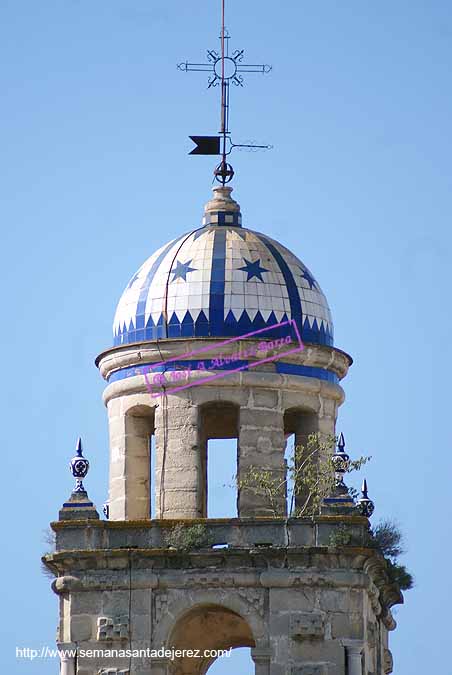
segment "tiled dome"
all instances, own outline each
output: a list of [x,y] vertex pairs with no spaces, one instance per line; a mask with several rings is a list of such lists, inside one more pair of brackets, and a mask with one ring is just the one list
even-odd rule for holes
[[306,266],[289,250],[268,236],[242,227],[239,205],[230,197],[230,187],[215,187],[213,199],[207,204],[202,227],[184,234],[158,249],[141,267],[129,282],[118,304],[114,321],[114,344],[118,345],[147,340],[184,337],[222,337],[237,336],[290,319],[295,319],[304,342],[333,345],[333,325],[327,301],[316,280]]

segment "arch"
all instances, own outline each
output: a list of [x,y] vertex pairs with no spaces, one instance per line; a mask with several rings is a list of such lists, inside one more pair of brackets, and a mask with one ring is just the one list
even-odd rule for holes
[[[286,448],[291,435],[294,440],[294,452],[296,446],[301,446],[306,447],[309,435],[319,431],[319,419],[317,413],[302,407],[292,407],[285,410],[284,415],[284,433],[286,440]],[[290,492],[294,493],[294,503],[295,509],[302,506],[306,502],[307,495],[300,491],[297,486],[289,485]],[[291,513],[291,507],[292,495],[288,495],[288,512]],[[303,454],[295,458],[296,464],[303,461]]]
[[209,440],[220,439],[227,439],[231,440],[235,439],[235,457],[234,462],[237,466],[237,448],[239,433],[239,421],[240,409],[237,404],[227,400],[216,400],[203,403],[200,407],[200,453],[202,480],[202,491],[201,495],[202,511],[204,517],[208,517],[208,459],[209,455],[208,450]]
[[208,439],[233,438],[238,437],[240,407],[236,403],[226,400],[206,402],[200,406],[202,434]]
[[121,402],[117,400],[111,402],[109,406],[110,464],[109,493],[109,516],[111,520],[138,520],[150,518],[150,438],[154,432],[154,407],[142,403],[132,396],[133,400]]
[[284,433],[287,435],[294,434],[302,437],[306,437],[310,434],[318,431],[318,414],[316,412],[301,406],[294,406],[284,410]]
[[[158,620],[154,627],[153,644],[167,647],[171,647],[171,638],[179,621],[181,620],[194,609],[205,606],[217,606],[243,617],[245,617],[252,633],[253,639],[258,647],[266,644],[268,628],[262,616],[246,598],[246,589],[240,589],[233,593],[220,589],[213,590],[198,588],[194,597],[191,593],[182,594],[174,592],[168,599],[167,610],[159,616]],[[266,592],[261,588],[262,593]]]
[[148,518],[152,517],[151,510],[151,441],[155,431],[155,407],[142,404],[136,404],[126,409],[124,416],[124,428],[126,453],[125,460],[125,473],[129,484],[126,497],[129,501],[134,500],[137,504],[141,517]]
[[[199,654],[203,655],[206,650],[223,650],[240,647],[255,647],[256,643],[250,625],[241,614],[224,605],[209,603],[197,605],[191,608],[180,616],[173,627],[167,644],[172,648],[182,650],[199,650]],[[205,655],[200,658],[185,656],[175,659],[171,669],[172,675],[204,675],[217,657]]]
[[226,666],[228,674],[229,673],[235,672],[241,675],[255,675],[256,671],[256,665],[253,656],[253,652],[252,648],[240,647],[228,652],[227,657],[223,657],[224,664],[221,664],[221,660],[219,656],[208,668],[207,675],[213,675],[220,672],[224,675]]

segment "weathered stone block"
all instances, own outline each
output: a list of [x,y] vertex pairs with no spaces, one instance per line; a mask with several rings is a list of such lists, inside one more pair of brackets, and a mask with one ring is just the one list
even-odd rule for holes
[[71,612],[72,615],[84,614],[88,614],[96,616],[100,614],[101,608],[101,601],[102,597],[100,592],[91,591],[93,592],[82,592],[72,593],[70,602]]
[[272,614],[270,618],[270,624],[269,626],[271,635],[276,636],[285,636],[289,633],[289,629],[290,617],[288,614]]
[[129,600],[129,595],[127,591],[118,590],[116,591],[104,591],[102,597],[102,610],[103,616],[110,617],[128,614]]
[[253,393],[254,405],[257,407],[262,407],[274,409],[278,407],[279,401],[279,392],[276,390],[272,390],[256,389]]
[[320,598],[320,609],[327,611],[346,612],[349,608],[349,592],[338,590],[326,590],[321,591]]
[[291,652],[295,662],[301,665],[328,663],[328,675],[344,675],[345,649],[339,640],[334,640],[312,639],[314,640],[292,641],[292,645]]
[[92,623],[93,625],[92,617],[86,614],[84,615],[77,615],[71,617],[70,625],[71,641],[74,642],[80,642],[90,640],[92,635]]
[[292,675],[327,675],[327,666],[324,664],[307,664],[300,666],[295,666],[292,670]]
[[251,409],[244,409],[242,408],[240,412],[240,426],[248,426],[262,428],[266,428],[273,427],[283,429],[283,417],[282,413],[275,411],[267,411]]
[[132,611],[133,615],[149,615],[151,606],[151,591],[142,589],[132,591],[131,603]]
[[324,617],[320,613],[308,612],[303,613],[299,613],[291,616],[290,623],[290,634],[292,638],[296,640],[313,639],[318,639],[323,637],[325,632]]
[[270,602],[271,612],[302,612],[304,611],[308,612],[313,610],[315,603],[315,590],[305,588],[301,589],[295,589],[291,588],[286,590],[278,588],[272,588],[270,592]]
[[133,616],[132,629],[132,633],[135,641],[149,639],[151,632],[151,628],[150,613],[146,615],[142,614]]
[[331,625],[332,637],[335,638],[362,639],[363,635],[363,617],[355,613],[333,613],[331,616]]

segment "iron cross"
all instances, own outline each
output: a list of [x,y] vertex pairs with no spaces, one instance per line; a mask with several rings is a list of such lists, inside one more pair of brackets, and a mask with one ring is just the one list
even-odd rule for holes
[[[222,25],[220,39],[220,51],[212,50],[207,50],[207,61],[203,63],[197,63],[183,62],[178,64],[178,69],[185,72],[193,71],[198,72],[210,72],[211,74],[208,78],[208,89],[218,86],[221,86],[221,120],[220,133],[222,141],[222,150],[215,153],[215,141],[218,137],[191,137],[198,146],[191,154],[222,154],[222,162],[214,171],[215,178],[224,184],[230,181],[234,174],[231,165],[227,163],[226,158],[231,151],[233,147],[245,147],[266,148],[270,146],[242,145],[234,145],[230,140],[229,117],[230,106],[229,101],[231,83],[236,86],[243,86],[244,79],[242,73],[267,73],[271,71],[271,66],[264,64],[251,64],[243,63],[244,50],[236,50],[230,53],[229,44],[230,36],[226,30],[224,22],[225,12],[225,0],[222,0]],[[218,150],[220,144],[218,138]]]

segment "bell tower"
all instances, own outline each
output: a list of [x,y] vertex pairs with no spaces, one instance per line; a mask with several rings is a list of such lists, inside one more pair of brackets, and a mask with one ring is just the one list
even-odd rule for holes
[[[110,452],[109,515],[111,521],[150,518],[150,436],[155,435],[156,485],[156,519],[206,518],[206,462],[208,438],[238,438],[238,477],[251,465],[262,467],[282,476],[285,470],[284,453],[287,435],[293,433],[300,445],[311,432],[334,436],[337,410],[344,397],[338,382],[346,373],[352,359],[328,345],[332,335],[332,325],[327,303],[312,275],[288,252],[267,237],[242,227],[239,205],[232,199],[230,187],[215,187],[213,199],[205,206],[204,226],[171,243],[157,259],[150,258],[119,302],[115,322],[118,346],[101,354],[96,361],[108,385],[103,396],[109,416]],[[302,344],[298,322],[291,317],[302,307],[295,279],[300,279],[300,291],[316,299],[319,304],[309,303],[318,316],[305,316],[304,325],[318,343]],[[250,495],[248,490],[238,490],[238,517],[269,515],[265,499]],[[144,314],[134,316],[130,325],[130,299],[136,295],[135,287],[149,287],[147,299],[140,304]],[[162,293],[166,312],[152,312],[154,292]],[[217,301],[222,302],[219,321],[215,315]],[[285,514],[285,500],[282,494],[279,515]],[[138,332],[149,341],[136,342]]]
[[[98,356],[95,363],[106,383],[104,395],[109,431],[109,466],[108,499],[101,519],[86,490],[89,451],[79,442],[70,468],[77,484],[52,526],[56,534],[56,551],[43,559],[56,578],[52,585],[60,603],[57,641],[61,656],[60,675],[206,675],[221,650],[250,647],[256,675],[388,675],[393,670],[387,635],[396,627],[390,607],[403,601],[400,589],[390,580],[384,558],[368,542],[369,519],[374,509],[364,482],[361,499],[353,499],[342,478],[349,459],[342,434],[335,455],[320,458],[336,470],[336,485],[309,518],[288,508],[285,453],[287,440],[293,434],[296,446],[305,446],[313,433],[321,440],[335,436],[338,410],[345,398],[341,383],[353,361],[349,355],[334,346],[333,322],[326,297],[314,275],[294,253],[266,234],[249,228],[228,183],[234,174],[229,161],[229,78],[241,77],[242,52],[229,52],[223,20],[220,53],[210,51],[209,66],[221,90],[221,132],[216,145],[215,137],[194,137],[199,149],[218,150],[222,160],[215,170],[217,183],[199,224],[159,248],[130,279],[118,303],[113,326],[113,345]],[[209,439],[237,439],[237,512],[234,518],[213,519],[208,516],[207,446]],[[245,478],[253,468],[281,487],[276,496],[251,489]],[[151,512],[151,484],[155,491],[155,512]],[[186,62],[181,70],[202,69]]]

